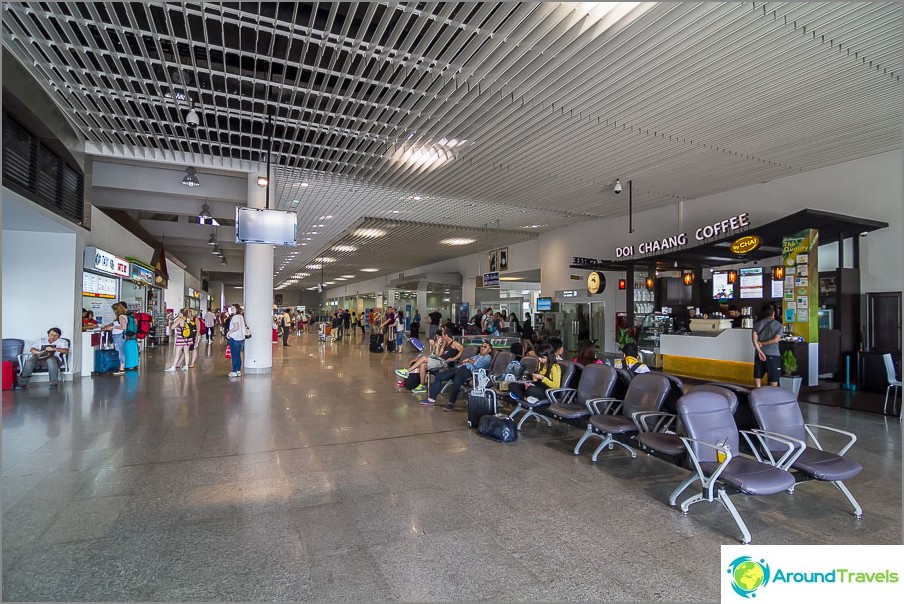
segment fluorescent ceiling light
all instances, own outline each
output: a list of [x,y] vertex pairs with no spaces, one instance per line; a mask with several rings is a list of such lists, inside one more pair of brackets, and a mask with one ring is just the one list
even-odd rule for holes
[[329,264],[330,263],[335,263],[337,260],[335,258],[327,257],[320,257],[319,260],[323,263]]
[[439,241],[441,243],[446,245],[455,246],[460,246],[475,243],[476,239],[466,238],[450,238]]
[[523,277],[499,277],[500,282],[501,281],[520,281],[526,279]]
[[335,277],[334,279],[337,281],[343,281],[347,280],[347,278],[341,277]]
[[362,272],[368,272],[370,273],[377,272],[380,270],[377,268],[361,268],[363,269],[358,269]]
[[350,279],[355,277],[355,275],[342,275],[343,278]]
[[310,276],[310,273],[302,272],[298,272],[293,275],[293,277],[300,278],[304,278]]
[[322,220],[332,219],[334,217],[331,215],[323,215],[325,216],[321,216],[317,219]]
[[322,268],[322,264],[310,264],[305,266],[305,268],[313,270],[321,269]]
[[331,285],[336,283],[333,281],[327,281],[322,284],[324,285]]
[[365,228],[363,229],[358,229],[354,231],[353,235],[357,237],[368,238],[374,238],[386,236],[386,232],[384,230],[373,228]]
[[354,252],[358,250],[357,246],[343,245],[335,245],[331,249],[338,252]]

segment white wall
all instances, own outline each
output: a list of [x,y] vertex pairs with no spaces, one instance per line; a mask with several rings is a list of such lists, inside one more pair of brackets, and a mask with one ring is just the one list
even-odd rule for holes
[[51,327],[60,327],[64,337],[71,340],[73,353],[70,357],[74,369],[78,366],[79,348],[81,340],[81,315],[76,313],[76,308],[81,306],[81,255],[77,253],[79,239],[75,234],[4,230],[2,239],[3,337],[24,339],[26,343],[26,350]]
[[169,276],[168,286],[164,293],[164,297],[167,309],[173,309],[174,313],[178,313],[179,310],[185,307],[185,271],[169,260],[167,260],[167,269]]
[[103,212],[91,205],[91,230],[87,238],[87,245],[98,248],[123,258],[127,256],[133,257],[149,264],[154,252],[153,248],[142,241]]

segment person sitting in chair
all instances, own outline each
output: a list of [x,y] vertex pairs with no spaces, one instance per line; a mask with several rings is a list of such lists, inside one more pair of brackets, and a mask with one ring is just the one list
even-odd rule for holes
[[433,406],[446,381],[452,380],[453,385],[449,395],[449,401],[442,409],[447,412],[454,410],[457,397],[463,384],[472,377],[472,372],[481,369],[488,369],[492,361],[492,347],[489,342],[483,341],[477,354],[461,362],[457,367],[439,372],[436,376],[433,384],[430,388],[428,397],[419,403],[423,406]]
[[69,341],[61,338],[61,330],[57,327],[53,327],[48,330],[46,338],[41,338],[30,350],[24,361],[22,371],[18,378],[17,389],[27,389],[31,376],[35,369],[42,365],[46,366],[50,380],[50,388],[54,389],[58,387],[60,380],[60,369],[62,362],[62,355],[69,353]]

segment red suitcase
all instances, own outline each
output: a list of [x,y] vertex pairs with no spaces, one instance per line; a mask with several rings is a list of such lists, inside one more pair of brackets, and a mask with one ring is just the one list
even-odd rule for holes
[[13,389],[16,384],[16,377],[17,373],[16,368],[17,364],[12,361],[2,361],[2,390],[4,391]]

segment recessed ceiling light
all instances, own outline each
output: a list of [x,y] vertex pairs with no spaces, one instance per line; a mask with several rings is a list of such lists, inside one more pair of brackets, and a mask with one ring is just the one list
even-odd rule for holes
[[348,279],[355,278],[355,275],[352,275],[348,274],[346,275],[342,275],[342,277]]
[[475,239],[467,238],[449,238],[440,241],[440,243],[447,245],[454,246],[459,246],[471,244],[475,242]]
[[302,182],[301,184],[300,182],[300,186],[304,187],[308,187],[309,185],[310,184],[306,182]]
[[327,281],[322,284],[324,285],[331,285],[336,283],[333,281]]
[[385,231],[381,229],[371,228],[356,229],[353,234],[357,237],[368,238],[374,238],[381,237],[386,235]]
[[297,205],[299,202],[299,200],[295,199],[290,202],[294,205]]
[[418,201],[422,199],[422,197],[418,196],[414,196],[413,199],[414,200]]
[[340,277],[335,277],[334,279],[337,281],[344,281],[348,279],[341,277]]
[[362,272],[367,272],[371,273],[373,272],[377,272],[380,270],[377,268],[363,268],[359,270]]
[[354,252],[358,250],[357,246],[343,245],[335,245],[331,249],[338,252]]
[[322,220],[332,219],[334,217],[331,215],[323,215],[325,216],[321,216],[317,219]]
[[305,268],[312,270],[322,269],[322,264],[310,264],[305,266]]
[[325,224],[315,224],[317,225],[312,225],[316,228],[325,227]]
[[310,273],[302,272],[298,272],[293,275],[293,277],[300,278],[302,278],[310,276]]

